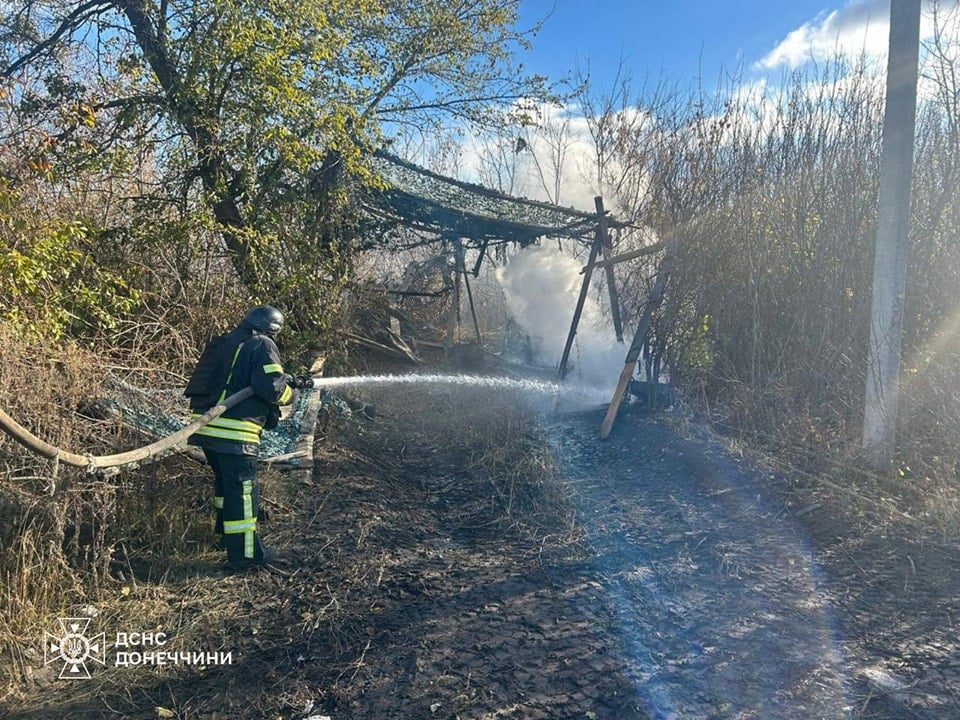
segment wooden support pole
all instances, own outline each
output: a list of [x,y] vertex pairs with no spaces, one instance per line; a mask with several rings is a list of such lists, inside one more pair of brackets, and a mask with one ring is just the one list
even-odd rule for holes
[[648,296],[640,322],[632,341],[612,399],[600,429],[600,436],[602,440],[608,437],[619,410],[620,404],[643,348],[644,342],[651,326],[653,313],[662,301],[671,263],[675,252],[675,246],[672,246],[661,261],[658,269],[657,278]]
[[473,277],[478,277],[481,266],[489,244],[489,239],[485,239],[479,249],[477,259],[472,270]]
[[[623,341],[623,332],[617,287],[613,264],[605,264],[605,271],[611,306],[611,314],[618,343]],[[601,245],[601,250],[604,260],[611,258],[612,246],[607,227],[607,222],[602,196],[595,196],[595,202],[598,218],[597,232]]]
[[453,241],[454,247],[454,284],[450,308],[447,319],[447,331],[444,346],[447,351],[455,344],[457,331],[459,327],[460,317],[461,287],[461,269],[463,265],[463,247],[460,239],[456,237]]
[[464,284],[467,295],[469,307],[471,314],[476,335],[478,346],[482,348],[482,338],[480,330],[476,311],[468,274],[464,266],[460,268],[463,275]]
[[592,275],[593,268],[602,243],[602,239],[598,231],[593,242],[586,270],[569,332],[567,337],[558,372],[558,380],[562,382],[565,379],[569,357],[587,296]]

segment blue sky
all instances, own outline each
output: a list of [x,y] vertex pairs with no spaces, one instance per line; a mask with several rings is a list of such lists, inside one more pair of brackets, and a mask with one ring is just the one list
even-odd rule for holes
[[683,85],[701,80],[707,88],[715,85],[722,69],[733,71],[742,65],[745,79],[750,79],[765,71],[778,73],[796,66],[811,57],[822,57],[839,44],[844,47],[884,44],[888,33],[889,0],[709,0],[646,2],[642,0],[524,0],[521,6],[521,26],[531,26],[537,19],[546,17],[542,31],[533,39],[534,49],[522,57],[527,69],[557,79],[579,63],[583,66],[589,62],[592,75],[608,88],[622,56],[636,83],[662,75]]
[[[613,89],[620,60],[631,77],[626,103],[643,103],[644,93],[664,84],[682,96],[699,88],[709,97],[736,97],[739,107],[773,96],[791,71],[799,74],[788,82],[805,82],[813,94],[820,83],[843,83],[843,78],[822,71],[825,64],[838,74],[851,65],[829,65],[840,55],[856,59],[865,56],[867,72],[878,84],[882,82],[889,39],[890,0],[691,0],[653,3],[645,0],[521,0],[518,28],[530,28],[543,18],[543,27],[531,40],[533,49],[517,54],[527,73],[544,74],[556,82],[589,62],[592,98],[605,98]],[[506,191],[592,211],[594,195],[605,193],[594,176],[595,151],[583,109],[570,99],[567,106],[540,105],[538,121],[547,133],[530,132],[524,141],[529,152],[517,157]],[[937,24],[952,48],[960,48],[960,0],[922,0],[921,37],[928,42]],[[484,164],[490,156],[488,137],[465,134],[456,171],[461,178],[477,182],[504,182],[499,175],[484,179]],[[561,169],[549,165],[555,158],[556,143],[549,133],[563,132]],[[820,71],[811,70],[810,62],[818,63]]]

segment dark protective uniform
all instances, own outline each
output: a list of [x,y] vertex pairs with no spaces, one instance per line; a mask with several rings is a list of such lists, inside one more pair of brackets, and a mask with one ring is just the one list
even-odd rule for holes
[[214,502],[217,512],[215,531],[222,534],[229,563],[234,564],[264,560],[264,550],[257,532],[259,505],[258,471],[260,435],[269,418],[275,423],[279,413],[278,407],[292,402],[293,394],[288,382],[292,377],[284,372],[276,344],[269,335],[259,332],[246,323],[214,340],[205,348],[186,390],[194,420],[225,398],[249,386],[254,393],[200,429],[188,440],[188,444],[201,447],[214,473]]

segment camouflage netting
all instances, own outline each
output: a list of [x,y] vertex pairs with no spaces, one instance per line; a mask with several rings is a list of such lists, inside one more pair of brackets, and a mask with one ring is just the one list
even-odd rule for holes
[[[112,396],[102,401],[102,405],[117,416],[122,423],[139,431],[153,440],[170,435],[188,424],[190,413],[181,388],[154,390],[146,390],[121,379],[112,377],[107,381]],[[316,388],[296,392],[294,403],[284,408],[279,425],[273,430],[263,432],[261,439],[261,461],[296,465],[309,465],[312,461],[312,439],[318,411],[323,406],[338,407],[329,394]]]
[[[373,160],[373,169],[389,185],[385,189],[368,194],[363,205],[367,213],[385,223],[412,228],[442,236],[462,238],[470,242],[486,245],[492,242],[514,242],[524,246],[541,237],[592,238],[598,219],[596,214],[527,199],[509,196],[479,185],[454,180],[421,168],[384,151],[376,151]],[[608,227],[619,227],[624,224],[608,217]]]

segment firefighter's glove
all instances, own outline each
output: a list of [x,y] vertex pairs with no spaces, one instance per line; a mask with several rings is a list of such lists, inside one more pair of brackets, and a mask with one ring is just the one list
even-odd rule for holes
[[313,377],[307,374],[303,374],[292,377],[287,383],[294,389],[305,389],[314,387],[314,381]]

